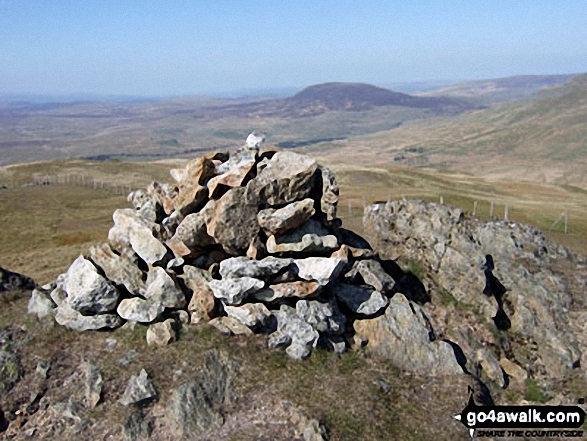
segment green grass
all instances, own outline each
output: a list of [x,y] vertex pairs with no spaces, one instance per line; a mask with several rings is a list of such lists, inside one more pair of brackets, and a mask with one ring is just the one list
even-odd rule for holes
[[524,397],[527,401],[545,403],[548,401],[548,397],[544,393],[542,389],[536,382],[536,381],[531,378],[526,378],[525,383],[526,389]]

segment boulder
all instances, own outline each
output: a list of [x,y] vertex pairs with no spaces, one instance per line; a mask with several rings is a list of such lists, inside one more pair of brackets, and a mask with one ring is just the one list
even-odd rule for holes
[[261,260],[252,260],[246,257],[239,256],[226,259],[220,262],[220,274],[223,279],[246,277],[251,277],[259,279],[266,279],[287,268],[292,263],[293,259],[284,259],[273,257],[267,257]]
[[67,271],[64,284],[64,288],[67,294],[67,301],[70,307],[81,313],[102,313],[112,311],[115,309],[119,299],[119,292],[109,281],[100,275],[94,265],[82,256],[79,256],[73,263]]
[[152,267],[148,274],[146,283],[147,287],[143,297],[151,302],[160,304],[167,308],[184,308],[187,303],[185,295],[177,285],[172,277],[161,267]]
[[258,133],[255,131],[251,133],[250,133],[247,138],[245,143],[245,147],[248,149],[253,149],[258,151],[262,145],[265,141],[265,135]]
[[293,260],[293,271],[302,279],[309,281],[315,281],[324,286],[337,278],[346,264],[346,262],[341,258],[311,257]]
[[272,206],[286,204],[306,198],[311,192],[314,179],[314,174],[317,168],[316,160],[293,152],[286,151],[275,153],[266,166],[258,175],[247,184],[246,191],[246,197],[249,202],[258,202]]
[[192,291],[192,296],[188,306],[188,310],[191,315],[191,323],[196,324],[204,321],[208,321],[214,317],[215,311],[215,300],[214,293],[207,284],[213,279],[209,272],[192,266],[187,265],[183,267],[184,274],[180,276],[184,281],[186,287]]
[[297,281],[293,282],[288,282],[271,285],[267,288],[255,292],[252,296],[256,299],[265,302],[272,302],[279,299],[288,298],[312,298],[317,296],[321,287],[320,283],[314,282]]
[[[193,256],[196,251],[200,250],[198,254],[202,254],[205,247],[215,243],[214,239],[208,235],[204,213],[193,213],[186,216],[181,222],[176,229],[175,234],[167,243],[176,256],[184,257],[185,256]],[[177,247],[183,246],[182,249]]]
[[71,307],[67,301],[56,308],[55,319],[57,323],[77,331],[95,330],[109,328],[117,328],[123,324],[123,320],[116,314],[103,314],[88,316],[82,314]]
[[114,253],[108,244],[103,244],[94,246],[89,249],[89,257],[97,266],[101,268],[108,279],[118,285],[123,285],[131,294],[135,295],[144,291],[145,285],[143,279],[143,274],[141,270],[130,261]]
[[239,321],[250,328],[256,328],[265,325],[268,320],[271,316],[271,313],[266,306],[260,303],[249,303],[239,306],[234,306],[224,305],[224,309],[228,316]]
[[271,254],[288,252],[299,253],[317,252],[318,253],[328,253],[339,247],[336,236],[332,235],[317,221],[311,219],[299,228],[278,236],[272,235],[268,238],[266,245],[267,251]]
[[273,209],[271,208],[260,211],[257,216],[259,224],[267,234],[271,235],[282,234],[286,232],[297,228],[310,219],[315,214],[314,203],[314,199],[307,198],[303,200],[291,203],[280,209]]
[[354,321],[354,330],[368,340],[367,350],[384,359],[388,360],[396,366],[411,372],[426,375],[447,375],[462,374],[463,370],[457,361],[453,347],[446,341],[432,340],[429,325],[429,319],[419,305],[409,302],[403,294],[397,293],[392,298],[385,314],[373,319],[359,320]]
[[124,393],[119,401],[122,405],[127,406],[131,404],[137,404],[142,403],[148,400],[151,400],[157,397],[157,393],[152,382],[144,369],[143,368],[139,374],[131,376]]
[[259,226],[257,220],[257,204],[253,202],[248,203],[245,199],[245,188],[239,187],[230,190],[226,193],[212,206],[213,208],[207,211],[207,217],[206,221],[208,234],[215,239],[217,243],[221,244],[225,251],[230,254],[237,255],[245,254],[251,242],[257,235],[259,231]]
[[31,297],[28,303],[27,313],[35,315],[40,319],[52,315],[56,306],[49,294],[45,290],[37,288],[32,291]]
[[353,285],[338,282],[331,286],[331,290],[336,296],[338,300],[344,304],[351,311],[356,314],[366,316],[371,316],[376,314],[388,306],[388,299],[378,291],[374,290],[369,287]]
[[208,190],[205,184],[215,173],[216,169],[214,162],[206,156],[202,156],[188,162],[183,172],[175,172],[176,177],[180,178],[178,195],[174,201],[175,210],[179,212],[184,216],[199,210],[206,200],[208,196]]
[[155,301],[147,300],[137,297],[133,298],[128,298],[121,301],[117,309],[118,315],[124,319],[135,322],[147,323],[151,323],[161,316],[165,309],[162,303]]
[[175,320],[171,319],[168,319],[163,322],[155,323],[149,326],[148,330],[147,328],[146,338],[148,345],[152,345],[165,346],[172,342],[176,341],[177,337],[176,328],[175,330],[176,324]]
[[159,225],[140,216],[137,212],[131,209],[118,209],[113,213],[114,226],[109,233],[109,239],[114,247],[120,251],[127,246],[131,247],[134,252],[146,262],[151,265],[163,264],[168,256],[168,249],[154,236],[159,234]]
[[212,280],[208,284],[216,298],[223,300],[227,305],[237,305],[250,295],[264,287],[265,283],[261,280],[249,277],[241,277],[243,278],[234,279]]

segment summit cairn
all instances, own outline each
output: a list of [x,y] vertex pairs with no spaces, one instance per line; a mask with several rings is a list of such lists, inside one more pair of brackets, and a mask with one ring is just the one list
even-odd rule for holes
[[[54,317],[59,324],[77,330],[116,328],[129,321],[150,325],[149,336],[165,325],[169,338],[151,339],[155,344],[167,344],[175,339],[177,327],[208,324],[227,334],[267,333],[269,347],[284,347],[291,358],[302,359],[319,345],[342,353],[354,340],[353,322],[383,316],[396,289],[395,277],[384,269],[390,265],[379,259],[365,240],[345,228],[336,216],[339,188],[333,173],[310,157],[290,151],[260,151],[265,137],[252,132],[244,146],[231,153],[209,153],[189,161],[185,167],[170,171],[174,184],[153,183],[128,195],[132,208],[117,209],[113,215],[114,225],[108,235],[108,243],[93,247],[53,283],[36,290],[36,296],[41,296],[54,307]],[[431,370],[436,361],[452,358],[448,371],[461,371],[449,344],[443,341],[429,342]],[[425,319],[405,317],[413,332],[428,333]]]

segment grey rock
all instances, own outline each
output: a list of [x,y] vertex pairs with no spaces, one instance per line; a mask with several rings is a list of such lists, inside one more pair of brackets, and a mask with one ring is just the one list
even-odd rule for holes
[[143,291],[145,286],[144,284],[142,271],[130,261],[114,253],[108,244],[103,244],[94,246],[89,249],[89,257],[97,266],[101,268],[108,279],[118,285],[124,285],[131,294],[135,295]]
[[297,345],[287,354],[293,357],[305,357],[310,352],[300,350],[299,346],[312,347],[318,342],[319,334],[312,326],[297,315],[294,309],[285,305],[281,305],[280,310],[274,312],[277,322],[277,330],[269,336],[269,347]]
[[329,298],[328,301],[310,300],[301,300],[297,302],[295,307],[297,316],[321,333],[330,334],[340,334],[344,333],[347,320],[345,316],[340,311],[336,302],[333,298]]
[[491,350],[485,349],[479,349],[476,354],[476,359],[481,366],[483,371],[487,377],[500,387],[503,388],[507,386],[507,381],[504,375],[504,371],[500,365],[498,360]]
[[86,362],[84,362],[81,367],[82,373],[85,378],[84,386],[85,404],[87,408],[95,408],[101,399],[103,382],[99,367],[96,365]]
[[278,236],[272,235],[268,238],[266,245],[267,251],[272,254],[287,252],[294,252],[298,253],[307,252],[329,252],[339,247],[336,236],[332,235],[317,221],[311,219],[297,229]]
[[218,167],[218,172],[221,174],[210,179],[207,184],[209,192],[210,198],[216,199],[221,196],[223,191],[227,188],[231,188],[238,187],[244,184],[254,168],[256,163],[256,153],[245,150],[241,150],[236,152],[229,160]]
[[293,343],[286,348],[286,353],[292,358],[297,360],[301,360],[308,357],[310,355],[311,351],[309,347],[305,345],[298,343]]
[[335,294],[339,301],[345,304],[353,313],[368,316],[377,314],[388,305],[388,299],[379,292],[364,286],[359,286],[342,283],[335,283],[331,288],[332,292]]
[[146,337],[148,345],[152,345],[165,346],[172,342],[176,341],[177,337],[176,326],[175,320],[171,319],[164,320],[166,321],[152,324],[147,330]]
[[153,384],[145,370],[142,368],[140,374],[131,376],[124,393],[119,402],[123,405],[127,406],[139,403],[156,398],[157,394]]
[[138,297],[133,298],[128,298],[121,301],[117,309],[118,315],[124,319],[135,322],[147,323],[151,323],[161,316],[165,309],[162,303],[155,301],[146,300]]
[[[176,228],[175,235],[166,243],[174,252],[175,256],[192,256],[196,254],[202,253],[204,248],[215,243],[214,239],[208,235],[204,214],[200,212],[187,215]],[[176,244],[182,244],[184,248],[180,250]]]
[[320,194],[321,194],[320,203],[321,210],[326,216],[326,220],[329,221],[336,219],[337,211],[337,206],[339,198],[339,187],[335,177],[331,170],[326,167],[320,166],[318,169],[321,175],[320,181],[321,185]]
[[272,315],[265,305],[258,303],[248,303],[240,306],[233,306],[225,305],[224,309],[228,316],[237,320],[243,324],[251,328],[259,327],[264,325]]
[[196,380],[182,385],[173,391],[166,405],[166,417],[169,425],[170,435],[175,439],[193,439],[208,429],[222,425],[224,420],[220,412],[222,407],[232,402],[233,390],[232,382],[237,370],[237,364],[215,350],[206,353],[204,365]]
[[308,281],[315,281],[324,286],[337,278],[340,274],[346,263],[343,259],[339,258],[311,257],[303,259],[296,259],[294,262],[294,272],[301,278]]
[[4,291],[17,290],[23,290],[34,289],[36,285],[34,281],[30,277],[14,272],[4,269],[0,267],[0,292]]
[[403,369],[420,374],[429,375],[447,375],[462,374],[463,371],[456,359],[454,351],[448,342],[436,340],[432,342],[430,336],[429,321],[421,307],[408,301],[401,293],[397,293],[392,298],[385,314],[373,319],[355,320],[354,325],[355,331],[368,339],[367,350]]
[[113,213],[114,226],[109,233],[109,239],[116,249],[120,249],[120,247],[129,246],[146,262],[151,265],[163,264],[168,259],[168,250],[159,239],[154,236],[159,236],[159,227],[156,223],[149,221],[141,216],[135,211],[131,209],[118,209]]
[[123,320],[118,315],[112,314],[102,314],[90,316],[83,315],[69,306],[70,305],[66,302],[56,308],[55,320],[59,324],[77,331],[95,330],[107,328],[117,328],[123,324]]
[[247,200],[275,205],[285,204],[306,198],[311,191],[317,164],[315,160],[309,157],[292,152],[276,152],[263,170],[253,179],[247,184],[246,191],[246,196]]
[[161,267],[152,267],[148,274],[146,283],[147,288],[143,296],[148,300],[154,303],[159,303],[168,308],[183,308],[186,306],[187,302],[185,295],[181,289],[176,284],[173,278]]
[[266,279],[276,274],[280,271],[286,268],[292,263],[293,259],[284,259],[273,257],[267,257],[261,260],[252,260],[246,257],[239,256],[227,259],[220,262],[220,274],[224,279],[233,278],[250,277],[260,279]]
[[366,284],[371,286],[384,295],[393,289],[395,282],[391,276],[385,272],[380,263],[374,260],[360,260],[362,261],[357,261],[353,267],[359,273]]
[[154,418],[146,417],[141,409],[136,409],[129,417],[123,425],[123,434],[126,441],[137,441],[150,439],[154,428]]
[[298,298],[311,298],[315,297],[319,294],[321,287],[317,282],[296,281],[294,282],[290,282],[275,284],[254,293],[253,297],[258,300],[265,302],[272,302],[278,299],[297,297]]
[[253,201],[246,202],[245,196],[245,188],[240,187],[231,189],[212,205],[206,212],[207,233],[214,238],[217,243],[221,244],[226,252],[233,255],[245,254],[251,242],[257,235],[260,228],[257,221],[257,203]]
[[40,319],[52,315],[56,306],[50,296],[45,290],[36,288],[32,292],[31,297],[29,301],[27,309],[27,313],[35,315]]
[[259,224],[267,234],[282,234],[286,232],[297,228],[310,219],[315,214],[314,203],[314,199],[307,198],[303,200],[291,203],[280,209],[268,209],[262,210],[258,213],[257,217]]
[[119,294],[116,288],[109,283],[108,280],[101,276],[93,264],[80,255],[73,263],[67,271],[64,286],[67,296],[67,301],[70,307],[82,313],[102,313],[111,311],[115,309],[119,298]]
[[225,301],[226,304],[231,305],[237,305],[250,295],[264,287],[265,283],[261,280],[249,277],[244,277],[237,279],[232,279],[214,280],[210,281],[208,285],[212,290],[215,297]]

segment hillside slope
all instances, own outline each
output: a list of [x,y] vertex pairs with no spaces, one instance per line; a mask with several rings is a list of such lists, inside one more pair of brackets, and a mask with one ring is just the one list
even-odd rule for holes
[[339,158],[347,154],[355,161],[359,159],[368,162],[372,160],[440,167],[458,167],[462,170],[486,175],[530,178],[548,182],[555,182],[587,187],[587,179],[584,172],[587,159],[587,75],[581,75],[562,85],[540,92],[540,97],[530,102],[520,101],[451,118],[440,118],[433,121],[413,122],[393,130],[354,138],[346,143],[330,143],[324,153]]
[[473,100],[476,103],[488,105],[505,102],[514,101],[529,96],[542,89],[559,85],[568,81],[576,75],[571,74],[564,75],[521,75],[502,78],[462,82],[424,92],[418,95],[424,97],[450,97]]

